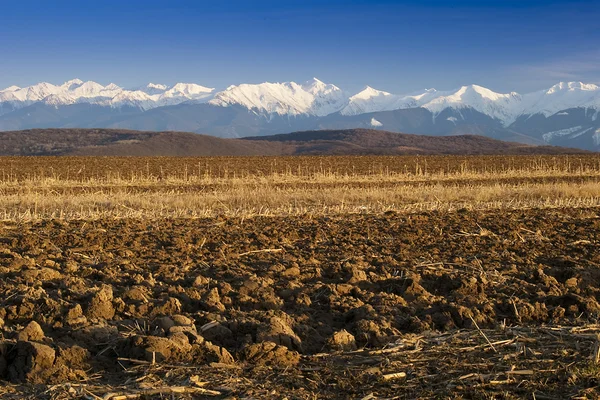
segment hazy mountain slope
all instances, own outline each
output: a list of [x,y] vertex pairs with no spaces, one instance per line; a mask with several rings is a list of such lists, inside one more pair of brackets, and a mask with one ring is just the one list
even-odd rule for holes
[[293,147],[282,143],[261,143],[231,139],[224,139],[194,133],[178,132],[147,132],[107,129],[37,129],[33,130],[0,132],[0,156],[15,155],[108,155],[131,156],[200,156],[223,155],[276,155],[289,154],[293,152]]
[[144,130],[167,130],[188,131],[200,133],[205,133],[226,138],[234,138],[252,135],[263,135],[267,134],[293,131],[297,129],[311,129],[316,127],[317,117],[305,115],[291,116],[275,114],[267,118],[239,105],[234,105],[227,107],[222,107],[211,104],[183,104],[178,106],[157,108],[131,117],[127,116],[107,126],[113,128]]
[[262,156],[289,155],[294,153],[294,147],[280,142],[273,142],[268,145],[251,141],[244,141],[237,139],[223,139],[212,136],[181,132],[152,132],[139,138],[120,140],[109,144],[98,146],[87,146],[69,151],[69,155],[109,156]]
[[110,126],[114,121],[126,119],[142,113],[138,108],[128,107],[113,108],[94,104],[85,104],[87,103],[65,105],[60,107],[48,105],[41,102],[38,102],[4,115],[0,115],[0,131],[31,129],[52,127],[57,128],[77,127],[81,128]]
[[572,108],[547,116],[541,113],[519,117],[510,127],[512,130],[524,133],[549,143],[554,143],[558,145],[566,145],[583,148],[600,150],[600,121],[595,110],[588,108]]
[[545,146],[532,146],[519,143],[500,141],[480,136],[470,135],[463,135],[439,137],[423,135],[400,134],[392,132],[364,129],[351,129],[347,130],[330,130],[310,131],[261,137],[250,137],[243,140],[255,141],[278,142],[293,144],[296,148],[296,154],[544,154],[577,153],[578,150]]
[[344,154],[544,154],[575,153],[577,150],[563,148],[530,146],[517,143],[503,142],[480,136],[467,136],[463,135],[442,137],[402,134],[384,131],[360,129],[299,132],[288,134],[242,139],[225,139],[185,132],[146,132],[110,129],[39,129],[33,130],[0,132],[0,155],[108,155],[131,156],[182,156],[243,155]]

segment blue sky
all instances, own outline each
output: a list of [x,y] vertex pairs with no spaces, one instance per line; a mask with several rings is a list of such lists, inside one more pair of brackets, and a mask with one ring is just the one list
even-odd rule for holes
[[529,91],[547,87],[559,81],[581,80],[600,83],[600,1],[376,1],[259,1],[156,1],[152,0],[44,1],[0,1],[0,88],[12,85],[26,86],[41,81],[56,83],[75,78],[132,87],[149,82],[161,83],[192,82],[221,89],[231,84],[271,81],[306,81],[314,76],[350,91],[359,90],[366,85],[396,93],[406,93],[424,88],[451,89],[465,84],[476,83],[498,91]]

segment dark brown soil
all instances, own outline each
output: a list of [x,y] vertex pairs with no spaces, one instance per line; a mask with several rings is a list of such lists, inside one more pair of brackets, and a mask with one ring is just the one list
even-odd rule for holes
[[[198,375],[204,388],[220,393],[216,398],[534,398],[597,397],[600,368],[590,360],[597,342],[600,290],[600,209],[559,209],[483,213],[352,215],[319,218],[297,217],[275,218],[144,221],[140,220],[46,221],[30,224],[3,223],[0,234],[0,377],[6,385],[6,398],[60,398],[104,396],[111,393],[138,393],[151,387],[193,386]],[[400,371],[407,376],[389,377]]]

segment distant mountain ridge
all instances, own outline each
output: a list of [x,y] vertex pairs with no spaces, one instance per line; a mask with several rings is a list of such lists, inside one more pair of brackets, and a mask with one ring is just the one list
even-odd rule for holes
[[561,82],[547,89],[525,94],[515,93],[498,93],[478,85],[463,86],[451,91],[426,90],[406,95],[391,93],[369,87],[355,94],[348,93],[334,85],[314,78],[302,84],[293,82],[232,85],[221,91],[194,83],[179,83],[172,86],[152,83],[133,89],[124,89],[115,84],[104,86],[92,81],[71,80],[59,85],[41,83],[24,88],[13,86],[0,91],[0,130],[16,130],[47,127],[114,128],[161,131],[166,130],[189,131],[223,137],[241,137],[320,129],[366,128],[442,136],[475,133],[494,138],[533,144],[550,144],[600,150],[600,86],[578,82]]
[[104,86],[98,83],[91,81],[84,82],[78,79],[74,79],[59,85],[55,85],[44,82],[23,88],[14,85],[0,91],[0,114],[39,102],[53,106],[63,106],[81,103],[93,104],[118,108],[126,106],[138,108],[142,110],[156,107],[179,104],[183,102],[194,100],[203,100],[212,95],[214,88],[207,88],[196,84],[178,83],[172,86],[151,83],[145,86],[134,89],[124,89],[113,83]]
[[239,156],[258,155],[262,156],[289,155],[378,155],[452,154],[467,155],[494,154],[516,155],[523,154],[569,154],[586,153],[581,150],[547,146],[533,146],[509,142],[504,142],[480,136],[466,135],[440,137],[404,134],[377,130],[360,129],[313,131],[239,139],[225,139],[212,136],[183,132],[150,132],[109,129],[69,129],[59,128],[0,132],[0,156],[88,155],[105,156]]

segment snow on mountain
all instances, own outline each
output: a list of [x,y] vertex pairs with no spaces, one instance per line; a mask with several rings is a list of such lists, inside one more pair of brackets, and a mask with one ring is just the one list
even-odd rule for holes
[[600,87],[593,84],[585,84],[581,82],[561,82],[548,89],[524,95],[522,115],[539,113],[548,116],[552,115],[564,110],[581,107],[600,110]]
[[367,86],[365,89],[349,98],[348,103],[341,111],[341,115],[356,115],[366,113],[398,109],[401,96],[396,95]]
[[7,92],[12,92],[21,89],[20,87],[14,85],[7,88],[0,90],[0,93]]
[[399,108],[411,108],[420,107],[434,99],[448,94],[451,92],[439,91],[433,88],[423,90],[405,96],[401,96],[401,100],[399,104],[398,103]]
[[[53,94],[61,92],[62,88],[49,83],[43,82],[28,87],[22,88],[9,92],[17,101],[24,102],[29,104],[33,102],[39,101]],[[4,101],[4,96],[0,96],[0,101]],[[3,95],[6,93],[2,93]]]
[[152,96],[140,90],[130,91],[123,90],[112,98],[105,104],[115,107],[121,107],[126,106],[139,108],[145,110],[150,109],[155,107],[156,99],[157,95]]
[[122,90],[122,88],[117,85],[113,83],[111,83],[103,88],[106,90]]
[[78,87],[84,83],[82,80],[78,79],[72,79],[74,80],[70,80],[61,85],[61,89],[62,88],[68,91],[71,90],[72,90]]
[[40,101],[46,104],[56,106],[80,103],[88,103],[114,107],[130,106],[147,109],[168,105],[174,105],[189,101],[201,101],[210,97],[214,89],[190,83],[178,83],[170,87],[165,85],[155,84],[150,83],[142,88],[144,90],[126,90],[113,83],[105,86],[93,81],[85,82],[79,79],[72,79],[59,86],[43,82],[24,88],[13,86],[0,91],[0,103],[7,102],[17,108],[23,107]]
[[188,101],[193,101],[208,100],[212,95],[215,89],[213,88],[209,88],[196,84],[178,83],[167,89],[162,93],[161,93],[156,101],[160,106],[169,105],[173,105]]
[[460,109],[469,107],[501,121],[506,125],[510,124],[521,112],[521,96],[517,93],[502,94],[494,92],[486,88],[476,85],[463,86],[455,92],[437,97],[426,103],[420,106],[429,109],[433,114],[438,114],[446,108]]
[[214,105],[226,107],[233,105],[240,105],[258,113],[269,114],[289,115],[294,116],[304,114],[323,116],[339,111],[345,104],[346,100],[344,93],[336,86],[324,83],[315,78],[302,85],[292,82],[231,85],[224,91],[217,93],[209,103]]
[[185,95],[191,98],[199,95],[204,96],[208,93],[214,92],[214,88],[209,88],[199,85],[195,84],[183,83],[178,83],[173,86],[163,93],[167,94],[172,97]]
[[13,91],[6,89],[0,91],[0,103],[7,102],[13,103],[17,103],[22,102],[15,94],[16,90],[11,90]]
[[379,121],[374,118],[372,118],[370,122],[370,125],[374,127],[380,127],[384,125]]
[[74,104],[77,102],[77,99],[67,93],[58,93],[47,96],[41,101],[47,105],[51,105],[57,107],[61,105],[65,105]]
[[582,130],[583,126],[577,126],[569,128],[545,133],[542,136],[545,142],[550,143],[555,137],[566,136],[576,133],[575,137],[580,136],[594,129],[593,127]]
[[110,87],[105,87],[97,83],[92,81],[88,81],[80,84],[75,88],[71,90],[66,91],[66,95],[67,94],[77,99],[85,98],[90,99],[99,98],[111,98],[115,96],[123,90],[115,86]]
[[344,115],[356,115],[364,113],[386,111],[401,109],[420,107],[432,100],[447,93],[448,92],[440,92],[434,89],[426,89],[425,91],[413,93],[408,95],[398,95],[375,89],[367,86],[364,90],[349,98],[348,103],[341,112]]
[[339,111],[347,102],[347,96],[341,89],[334,85],[325,83],[316,78],[313,78],[302,85],[302,89],[314,96],[314,99],[309,113],[318,116],[325,116]]
[[158,84],[150,83],[149,84],[139,87],[133,90],[134,91],[141,91],[145,93],[150,95],[161,94],[165,92],[168,88],[168,86],[162,84]]
[[134,89],[124,89],[113,83],[105,86],[93,81],[71,80],[59,85],[43,82],[23,88],[14,85],[0,91],[0,104],[4,103],[3,112],[20,108],[40,101],[55,106],[83,103],[89,103],[118,108],[125,106],[146,110],[158,107],[175,105],[187,102],[208,102],[213,105],[226,107],[234,105],[240,105],[260,115],[267,116],[274,114],[292,116],[307,115],[320,117],[339,112],[345,116],[376,112],[422,107],[437,115],[447,108],[459,110],[470,108],[496,119],[506,126],[510,125],[521,115],[542,114],[547,117],[558,113],[565,115],[566,110],[581,107],[595,110],[593,121],[598,117],[600,110],[600,86],[578,82],[561,82],[548,89],[522,95],[514,92],[502,94],[477,85],[463,86],[453,91],[440,91],[429,89],[405,95],[395,94],[367,87],[358,93],[350,96],[336,86],[314,78],[303,84],[292,82],[233,85],[215,94],[215,89],[191,83],[178,83],[172,86],[153,83]]
[[347,105],[340,111],[344,115],[355,115],[365,113],[411,108],[422,107],[427,109],[436,115],[448,108],[457,109],[471,108],[477,111],[499,120],[506,126],[510,125],[521,115],[533,115],[539,113],[547,116],[552,115],[564,110],[577,107],[590,108],[600,111],[600,87],[593,84],[584,84],[580,82],[562,82],[549,89],[523,95],[513,92],[505,94],[495,92],[481,86],[475,85],[464,86],[456,90],[443,92],[430,89],[408,95],[396,95],[369,87],[349,98]]

